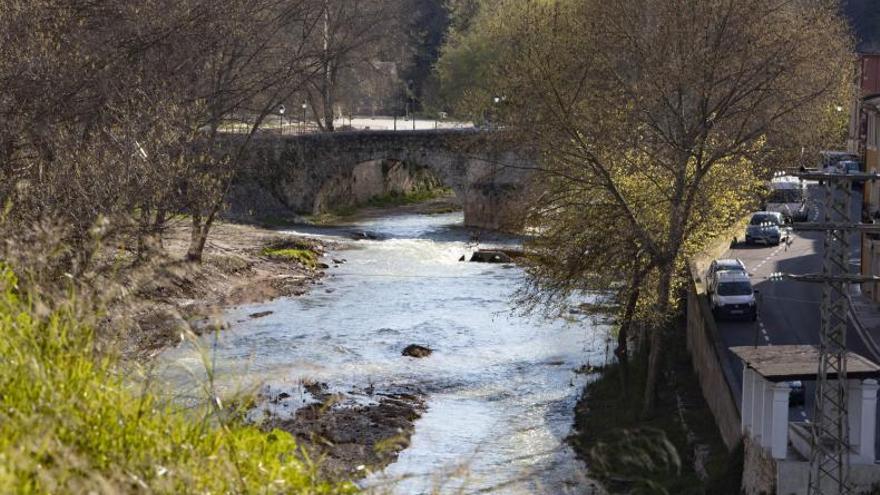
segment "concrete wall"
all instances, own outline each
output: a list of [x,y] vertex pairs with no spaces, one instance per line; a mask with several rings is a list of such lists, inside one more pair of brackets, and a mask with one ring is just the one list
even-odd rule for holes
[[741,427],[740,404],[737,400],[733,388],[737,382],[724,353],[728,352],[719,337],[717,328],[704,292],[702,281],[697,275],[697,268],[693,267],[688,289],[687,312],[687,345],[690,352],[695,371],[698,376],[703,395],[711,410],[724,442],[728,449],[732,451],[741,441]]
[[742,490],[745,495],[768,495],[776,493],[777,479],[777,464],[776,460],[772,458],[768,451],[759,444],[754,442],[751,438],[744,437],[744,459],[742,485]]

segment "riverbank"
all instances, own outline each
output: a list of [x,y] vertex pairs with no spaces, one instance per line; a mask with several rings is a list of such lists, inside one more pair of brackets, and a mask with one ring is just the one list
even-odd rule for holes
[[588,465],[591,476],[600,480],[611,493],[627,493],[637,487],[654,493],[740,494],[741,468],[741,455],[727,453],[710,411],[701,394],[698,379],[694,373],[684,340],[684,329],[676,328],[671,334],[663,377],[659,386],[656,410],[651,418],[642,418],[641,413],[644,385],[644,360],[636,355],[629,364],[625,388],[622,381],[623,367],[617,364],[607,367],[599,379],[587,385],[575,410],[575,432],[568,440],[579,457]]
[[[303,295],[325,275],[325,270],[329,265],[320,259],[333,244],[315,239],[293,238],[278,231],[251,225],[217,222],[206,246],[202,264],[170,261],[163,263],[162,276],[154,279],[141,291],[130,312],[134,327],[125,337],[122,346],[122,356],[137,361],[149,360],[168,346],[180,342],[187,331],[198,334],[226,325],[222,320],[223,311],[236,306],[258,303],[282,297]],[[189,227],[185,221],[171,222],[162,240],[162,257],[171,260],[183,260],[189,241]],[[302,253],[304,257],[284,256],[284,248]]]

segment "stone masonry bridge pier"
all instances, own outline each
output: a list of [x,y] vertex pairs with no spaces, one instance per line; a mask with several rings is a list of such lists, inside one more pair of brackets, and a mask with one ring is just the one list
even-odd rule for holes
[[362,131],[280,136],[260,135],[252,145],[230,198],[232,216],[264,216],[291,213],[316,214],[333,209],[363,203],[374,196],[393,191],[404,192],[427,177],[452,189],[463,208],[466,226],[492,229],[511,230],[521,227],[529,177],[536,165],[534,154],[518,149],[489,131],[446,129],[421,131]]

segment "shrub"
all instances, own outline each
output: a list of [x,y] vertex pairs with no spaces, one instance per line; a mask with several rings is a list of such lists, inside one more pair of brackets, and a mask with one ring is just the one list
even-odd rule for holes
[[284,249],[272,248],[266,248],[261,251],[263,255],[271,258],[297,262],[309,268],[315,268],[318,260],[317,254],[313,251],[306,249],[288,248]]

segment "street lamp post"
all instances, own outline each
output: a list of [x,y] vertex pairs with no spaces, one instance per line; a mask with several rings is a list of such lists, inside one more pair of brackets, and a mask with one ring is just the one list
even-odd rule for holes
[[307,103],[303,102],[301,108],[302,108],[301,133],[305,133],[306,117]]
[[280,135],[284,136],[283,135],[284,127],[284,119],[285,107],[283,104],[279,106],[278,111],[280,119]]

